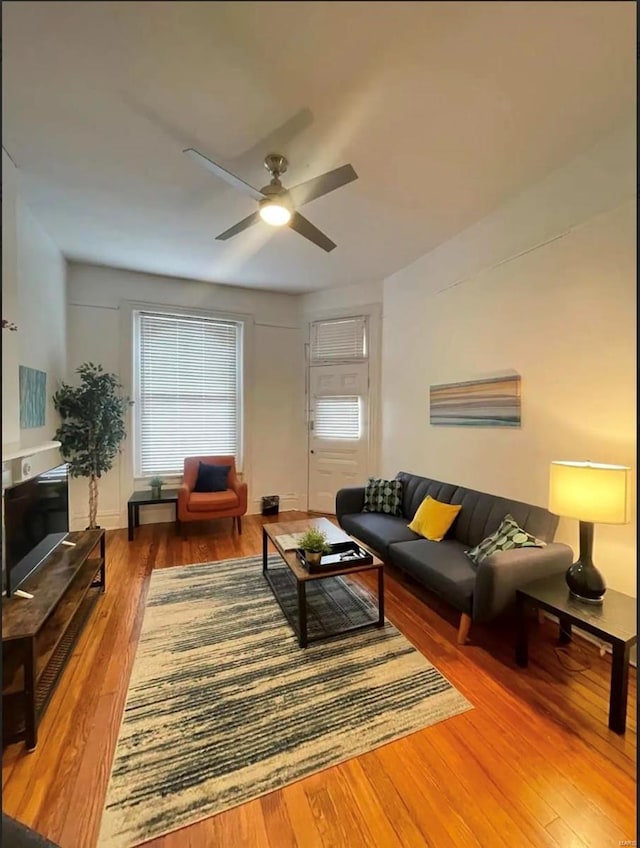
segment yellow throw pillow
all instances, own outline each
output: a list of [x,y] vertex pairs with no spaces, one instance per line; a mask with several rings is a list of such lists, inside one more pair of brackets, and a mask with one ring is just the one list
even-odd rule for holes
[[435,500],[431,496],[427,496],[420,505],[412,521],[409,525],[409,529],[431,541],[441,541],[457,516],[461,509],[461,505],[448,504]]

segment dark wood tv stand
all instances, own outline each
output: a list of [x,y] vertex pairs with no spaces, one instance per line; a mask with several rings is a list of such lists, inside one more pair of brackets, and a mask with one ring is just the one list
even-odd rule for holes
[[2,600],[3,687],[2,691],[3,723],[3,745],[24,739],[28,751],[36,749],[38,725],[74,646],[87,621],[98,598],[106,590],[105,530],[98,529],[69,533],[67,539],[75,543],[75,547],[60,545],[50,554],[20,588],[34,596],[31,600],[14,596]]

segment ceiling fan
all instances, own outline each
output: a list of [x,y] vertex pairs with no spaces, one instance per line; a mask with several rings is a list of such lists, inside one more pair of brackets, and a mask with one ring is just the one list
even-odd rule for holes
[[188,148],[183,151],[195,162],[201,165],[214,174],[250,196],[258,202],[258,210],[217,236],[216,240],[227,240],[261,220],[273,226],[287,225],[293,230],[328,252],[335,248],[336,244],[297,211],[298,207],[347,184],[359,177],[350,163],[287,189],[282,186],[280,176],[287,171],[288,160],[280,154],[270,153],[265,157],[264,164],[271,175],[271,180],[269,184],[258,190],[193,148]]

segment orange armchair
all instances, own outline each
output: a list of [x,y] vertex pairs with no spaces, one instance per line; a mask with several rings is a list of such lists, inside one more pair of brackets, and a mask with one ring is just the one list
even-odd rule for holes
[[[239,535],[242,531],[241,516],[247,512],[247,484],[240,481],[236,473],[235,458],[230,456],[185,457],[183,483],[178,490],[177,517],[181,527],[183,522],[209,520],[233,516]],[[222,492],[194,492],[200,461],[207,464],[230,466],[227,490]]]

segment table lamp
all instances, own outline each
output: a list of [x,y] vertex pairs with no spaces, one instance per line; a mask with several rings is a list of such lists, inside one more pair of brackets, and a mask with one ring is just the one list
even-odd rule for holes
[[594,530],[594,523],[623,524],[628,523],[628,477],[629,467],[625,466],[573,461],[552,461],[550,468],[549,511],[559,515],[579,520],[579,559],[566,571],[566,581],[572,596],[584,602],[596,604],[601,603],[606,590],[605,580],[594,564],[592,558]]

